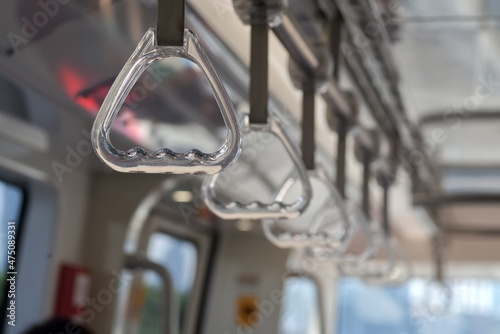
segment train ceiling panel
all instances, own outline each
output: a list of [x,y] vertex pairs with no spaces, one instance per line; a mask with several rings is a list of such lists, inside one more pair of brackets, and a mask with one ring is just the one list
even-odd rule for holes
[[[500,160],[493,154],[500,135],[500,119],[498,115],[500,111],[500,67],[498,63],[500,48],[498,41],[500,37],[500,4],[494,0],[474,1],[413,1],[405,0],[395,9],[399,15],[394,21],[398,28],[398,40],[394,45],[393,50],[401,77],[401,89],[409,116],[415,123],[420,123],[424,139],[431,142],[432,149],[430,153],[434,156],[436,163],[445,167],[456,165],[472,167],[499,166]],[[490,114],[491,118],[483,117],[475,119],[478,113]]]
[[500,157],[495,154],[490,154],[496,150],[500,138],[500,120],[494,120],[490,122],[484,121],[462,121],[458,118],[454,118],[449,124],[443,123],[439,123],[425,126],[422,132],[425,139],[429,137],[428,144],[428,149],[439,164],[445,167],[458,166],[467,166],[481,168],[487,167],[500,166]]

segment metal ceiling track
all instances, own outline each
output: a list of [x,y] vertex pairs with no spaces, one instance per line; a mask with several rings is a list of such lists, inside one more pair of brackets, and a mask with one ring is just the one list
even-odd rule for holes
[[[417,129],[413,127],[407,119],[398,86],[398,76],[395,65],[389,50],[389,37],[382,21],[368,0],[336,0],[338,9],[343,17],[348,36],[348,43],[344,49],[344,53],[349,61],[347,65],[349,71],[358,85],[366,102],[376,121],[389,139],[394,137],[401,142],[403,150],[403,158],[407,161],[413,152],[419,152],[423,159],[423,163],[412,167],[418,175],[423,187],[427,191],[437,191],[440,179],[429,157],[421,149],[421,136]],[[365,34],[366,28],[369,24],[378,26],[377,32],[370,37]]]
[[490,194],[479,193],[475,194],[443,194],[439,195],[419,194],[415,194],[413,197],[413,205],[418,206],[422,206],[428,208],[433,208],[452,205],[476,204],[483,204],[498,205],[500,202],[500,194]]
[[[305,35],[298,23],[291,12],[287,10],[283,17],[282,23],[272,29],[275,34],[288,52],[292,60],[306,73],[312,73],[319,66],[320,62],[312,51],[312,48],[304,37]],[[346,98],[340,90],[333,78],[331,77],[321,95],[330,109],[334,110],[347,120],[354,121],[355,116]],[[363,147],[369,151],[373,149],[372,140],[372,136],[365,130],[359,127],[359,134]],[[327,47],[325,44],[323,47]]]
[[454,226],[441,226],[440,229],[448,235],[452,236],[483,237],[491,237],[496,238],[500,237],[500,229],[480,228],[467,228],[459,226]]

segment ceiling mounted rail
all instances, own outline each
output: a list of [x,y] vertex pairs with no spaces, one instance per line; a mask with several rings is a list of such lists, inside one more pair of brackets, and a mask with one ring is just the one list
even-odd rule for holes
[[490,194],[479,193],[475,194],[438,194],[434,195],[430,194],[415,194],[413,197],[413,205],[417,206],[432,207],[436,207],[448,205],[469,204],[496,204],[500,203],[500,194]]
[[[288,52],[291,58],[296,64],[300,68],[307,73],[314,73],[320,64],[320,60],[315,56],[321,52],[313,52],[313,48],[307,42],[301,29],[289,11],[285,11],[281,24],[272,28],[273,31]],[[352,112],[346,99],[332,78],[331,78],[322,90],[321,95],[330,108],[340,113],[348,119],[352,118]]]
[[441,227],[442,231],[451,236],[467,236],[488,237],[500,237],[500,229],[484,228],[470,228],[458,226],[454,226],[450,225],[446,225]]
[[[320,60],[316,55],[321,54],[321,50],[313,51],[313,47],[308,44],[300,27],[289,10],[285,10],[283,16],[281,24],[272,28],[272,30],[285,48],[296,65],[306,73],[314,73],[320,64]],[[330,77],[319,92],[322,97],[330,109],[343,116],[348,121],[355,122],[356,118],[355,112],[343,92],[340,91],[333,77]],[[369,151],[373,151],[373,146],[371,140],[371,136],[361,127],[357,125],[356,132],[361,138],[362,145]],[[326,45],[322,46],[326,49]]]
[[443,110],[439,110],[428,114],[420,119],[419,124],[422,125],[427,125],[445,123],[451,126],[458,124],[458,122],[483,121],[483,120],[490,121],[500,121],[500,111],[496,110],[474,110],[473,112],[457,111]]
[[319,60],[313,52],[303,36],[298,25],[292,15],[289,11],[285,11],[281,24],[273,28],[273,31],[283,45],[287,50],[290,56],[302,70],[309,73],[313,73],[320,63]]
[[[413,170],[418,173],[423,183],[429,190],[436,189],[439,179],[429,158],[420,148],[420,136],[411,125],[406,117],[397,85],[397,75],[393,73],[394,64],[392,62],[392,57],[380,56],[381,52],[388,53],[388,46],[384,52],[379,49],[387,43],[377,43],[365,35],[362,24],[367,25],[366,20],[359,20],[360,15],[366,15],[355,10],[353,5],[343,0],[338,0],[337,5],[345,23],[347,34],[347,42],[344,46],[343,50],[347,68],[356,84],[360,89],[363,97],[378,124],[389,139],[395,138],[401,141],[405,158],[418,151],[424,162],[417,167],[413,165]],[[381,37],[385,28],[378,20],[372,18],[378,25]],[[374,61],[380,66],[374,66]]]
[[[354,0],[350,1],[342,0],[336,0],[340,10],[348,11],[352,14],[350,18],[358,18],[357,22],[359,26],[366,27],[365,31],[369,30],[373,32],[367,36],[373,43],[373,49],[377,56],[381,60],[382,70],[386,73],[387,77],[391,79],[391,83],[394,88],[394,94],[399,95],[397,86],[399,82],[399,76],[393,56],[389,51],[391,42],[389,35],[385,27],[387,24],[382,18],[379,11],[373,1],[369,0]],[[401,99],[397,102],[402,102]],[[390,17],[386,19],[393,19]]]

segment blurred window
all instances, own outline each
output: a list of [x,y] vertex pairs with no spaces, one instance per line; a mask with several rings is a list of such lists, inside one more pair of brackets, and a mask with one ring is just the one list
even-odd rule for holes
[[320,334],[321,323],[319,295],[317,286],[314,280],[306,277],[288,277],[284,283],[283,298],[281,309],[281,313],[279,329],[279,334]]
[[[17,262],[8,263],[13,259],[8,257],[8,222],[14,222],[15,230],[15,238],[16,242],[15,247],[15,259],[19,259],[19,237],[22,212],[25,199],[24,192],[20,187],[1,181],[0,182],[0,224],[1,228],[0,233],[0,249],[2,249],[0,256],[0,306],[2,306],[2,313],[5,312],[6,306],[6,297],[8,288],[6,284],[7,272],[14,271],[9,269],[9,265],[12,265],[17,269]],[[6,317],[2,317],[2,322],[5,322]]]
[[[407,284],[396,287],[381,287],[369,286],[357,279],[351,278],[343,278],[339,286],[339,299],[338,334],[440,334],[500,333],[500,281],[489,279],[454,279],[447,282],[450,293],[430,294],[428,280],[417,278],[410,280]],[[429,312],[429,305],[442,304],[448,300],[448,308],[441,307],[439,312]]]

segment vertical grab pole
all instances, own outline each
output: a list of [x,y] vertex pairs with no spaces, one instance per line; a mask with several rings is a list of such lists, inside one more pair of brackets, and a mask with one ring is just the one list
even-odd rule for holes
[[164,315],[162,318],[161,333],[166,334],[179,334],[179,308],[171,275],[164,267],[159,264],[140,257],[136,255],[130,255],[126,257],[125,266],[128,269],[148,269],[157,273],[160,277],[162,281],[164,290],[163,297],[162,312]]

